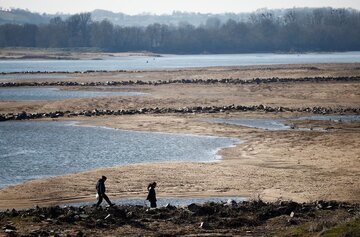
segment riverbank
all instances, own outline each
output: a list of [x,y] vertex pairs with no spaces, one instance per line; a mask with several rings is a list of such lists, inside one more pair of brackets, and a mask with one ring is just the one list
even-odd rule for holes
[[0,213],[0,220],[3,234],[7,232],[7,236],[147,236],[261,236],[265,235],[288,236],[316,236],[321,234],[325,236],[336,236],[340,234],[345,236],[356,236],[360,234],[359,204],[350,204],[346,203],[321,201],[300,204],[292,202],[265,203],[261,200],[240,203],[231,200],[221,203],[192,204],[180,207],[170,205],[156,209],[149,209],[143,206],[115,206],[102,209],[89,206],[59,208],[61,207],[40,208],[18,211],[14,210]]
[[146,184],[155,179],[158,183],[158,197],[184,197],[235,196],[246,197],[252,199],[260,197],[266,201],[291,200],[302,202],[322,199],[355,202],[360,202],[359,184],[356,180],[360,172],[360,142],[358,138],[360,131],[359,122],[316,121],[310,122],[299,121],[297,126],[302,127],[332,128],[332,132],[306,131],[270,131],[233,125],[207,123],[205,119],[224,117],[229,118],[234,117],[261,118],[270,116],[274,118],[292,117],[301,114],[291,113],[272,114],[261,112],[246,112],[226,114],[168,115],[130,115],[119,117],[106,116],[93,118],[84,118],[80,120],[84,125],[105,126],[122,129],[158,132],[185,133],[242,138],[245,142],[234,147],[224,149],[219,153],[223,158],[220,162],[210,163],[182,162],[138,164],[90,171],[42,180],[36,180],[3,189],[0,193],[0,208],[25,207],[30,207],[34,205],[44,206],[89,201],[94,201],[93,186],[99,176],[105,174],[108,178],[107,184],[109,195],[112,199],[139,197],[146,196]]
[[[66,100],[60,101],[6,101],[0,102],[0,113],[39,113],[46,112],[95,110],[95,115],[91,117],[86,116],[51,118],[45,120],[78,120],[84,124],[132,130],[210,135],[240,138],[246,140],[243,144],[221,150],[222,161],[214,163],[165,163],[132,165],[92,171],[30,182],[0,190],[0,208],[44,206],[94,200],[94,184],[101,175],[105,174],[109,178],[107,184],[110,198],[122,198],[141,197],[146,195],[146,185],[155,179],[159,185],[159,197],[226,196],[237,196],[251,198],[261,198],[268,201],[280,200],[309,201],[322,199],[355,202],[360,202],[359,184],[357,180],[360,174],[360,159],[359,122],[317,121],[300,121],[294,122],[297,127],[307,127],[310,131],[270,131],[233,125],[207,123],[203,119],[220,118],[261,118],[266,117],[279,118],[311,115],[303,111],[269,111],[265,109],[250,111],[239,111],[220,107],[233,105],[251,106],[263,104],[267,108],[284,107],[289,108],[324,107],[336,110],[344,108],[358,108],[360,99],[360,83],[356,81],[336,82],[322,81],[298,83],[286,82],[282,83],[238,84],[196,84],[128,85],[119,89],[133,90],[137,89],[152,95],[141,97],[111,97]],[[171,71],[122,73],[92,73],[73,78],[62,79],[68,81],[106,81],[111,77],[118,81],[137,80],[138,76],[143,76],[142,80],[147,81],[189,78],[244,78],[256,75],[301,78],[308,76],[359,76],[358,64],[338,65],[315,65],[289,66],[281,66],[240,68],[214,68]],[[116,116],[96,115],[96,111],[140,110],[142,108],[169,108],[173,110],[205,106],[220,108],[216,113],[192,111],[184,113],[146,113]],[[324,132],[310,129],[315,127],[330,131]],[[116,90],[116,86],[109,89]]]
[[91,60],[102,60],[106,58],[113,57],[159,57],[162,55],[158,54],[149,52],[128,52],[112,53],[102,52],[94,48],[80,49],[76,50],[72,49],[40,48],[0,48],[0,60],[63,60],[78,60],[82,59]]

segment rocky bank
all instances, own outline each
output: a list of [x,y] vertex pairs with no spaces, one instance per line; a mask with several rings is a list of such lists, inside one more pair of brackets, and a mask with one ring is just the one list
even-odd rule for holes
[[232,200],[224,203],[191,204],[187,206],[179,207],[168,205],[154,210],[144,206],[119,206],[94,208],[94,206],[66,207],[56,206],[23,210],[9,210],[0,212],[0,217],[2,233],[7,236],[91,236],[119,236],[123,235],[136,236],[212,236],[216,235],[227,236],[239,235],[254,236],[266,235],[289,236],[313,236],[321,234],[342,232],[343,236],[360,236],[360,205],[330,201],[321,201],[300,204],[295,202],[286,202],[266,203],[260,200],[255,201],[238,203]]

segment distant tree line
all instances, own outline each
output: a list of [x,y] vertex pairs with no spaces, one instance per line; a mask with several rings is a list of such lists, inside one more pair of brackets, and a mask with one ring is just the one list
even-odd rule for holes
[[224,23],[216,18],[209,18],[206,23],[196,27],[185,22],[177,25],[153,24],[143,27],[135,27],[115,26],[107,20],[96,22],[92,21],[90,13],[74,14],[65,20],[59,17],[52,18],[49,23],[40,25],[28,24],[21,25],[13,24],[5,24],[0,26],[0,47],[26,47],[59,48],[95,47],[107,51],[149,51],[163,53],[232,53],[292,51],[296,52],[313,51],[335,51],[360,50],[360,11],[349,9],[318,8],[307,11],[300,9],[289,9],[283,16],[276,16],[270,12],[259,12],[251,14],[246,22],[238,22],[231,19]]

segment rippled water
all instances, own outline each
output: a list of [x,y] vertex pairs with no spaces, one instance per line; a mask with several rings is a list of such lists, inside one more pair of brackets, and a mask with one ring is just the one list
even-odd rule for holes
[[[239,118],[217,119],[212,119],[206,120],[210,122],[226,124],[238,125],[242,126],[262,129],[269,130],[288,130],[292,128],[284,123],[290,120],[323,120],[342,121],[346,122],[355,121],[360,121],[360,115],[328,115],[326,116],[311,116],[295,118],[287,119],[249,119]],[[304,130],[303,128],[299,130]]]
[[118,92],[96,91],[84,91],[78,90],[80,91],[61,90],[57,88],[45,87],[6,87],[4,88],[0,88],[0,101],[8,101],[31,100],[61,100],[75,98],[102,97],[100,96],[141,96],[146,95],[145,93],[135,92]]
[[172,161],[184,161],[205,162],[214,161],[219,158],[216,154],[220,148],[231,146],[240,141],[238,139],[217,137],[159,133],[127,131],[98,127],[77,126],[73,123],[65,122],[24,122],[10,121],[0,123],[0,188],[6,186],[31,180],[100,168],[121,165],[140,163]]
[[296,54],[278,54],[268,53],[246,54],[188,55],[166,55],[162,57],[117,57],[107,58],[103,60],[0,60],[0,72],[46,71],[65,71],[70,72],[92,70],[106,70],[110,71],[119,70],[153,70],[173,68],[211,67],[216,66],[231,66],[254,65],[294,64],[331,63],[351,63],[360,62],[360,52],[345,52],[343,53],[318,53]]

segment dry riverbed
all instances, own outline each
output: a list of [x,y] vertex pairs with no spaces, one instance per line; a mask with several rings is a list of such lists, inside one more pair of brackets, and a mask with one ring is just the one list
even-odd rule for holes
[[[36,205],[45,206],[87,201],[94,201],[94,185],[100,175],[107,175],[108,194],[111,199],[146,197],[146,185],[152,181],[158,181],[158,197],[186,197],[237,196],[268,201],[289,200],[300,202],[311,202],[317,200],[333,200],[360,203],[360,122],[324,121],[292,121],[296,127],[328,129],[325,131],[301,131],[295,130],[271,131],[234,125],[207,123],[206,118],[288,118],[313,115],[308,113],[297,113],[233,112],[212,114],[180,114],[104,116],[77,119],[84,125],[106,126],[120,129],[233,137],[243,139],[243,143],[218,151],[222,158],[219,162],[207,163],[182,163],[138,164],[91,171],[29,182],[0,190],[0,208],[22,208]],[[127,90],[137,90],[149,92],[151,96],[139,97],[125,97],[78,99],[50,102],[33,101],[11,102],[0,102],[0,113],[17,112],[39,112],[92,109],[122,109],[148,107],[171,107],[225,105],[256,105],[261,104],[273,106],[300,107],[314,106],[339,107],[358,107],[360,100],[360,82],[324,82],[322,83],[282,83],[251,85],[186,85],[182,84],[155,86],[142,86],[126,87]],[[140,72],[136,74],[150,80],[155,79],[157,74],[161,79],[195,77],[225,78],[229,76],[248,78],[255,75],[287,77],[314,76],[359,76],[359,64],[347,65],[315,65],[295,66],[274,66],[267,68],[229,68],[149,72]],[[94,81],[107,80],[108,74],[96,74],[84,75],[73,80]],[[132,73],[124,73],[120,80],[128,80]],[[70,120],[64,117],[60,120]]]

